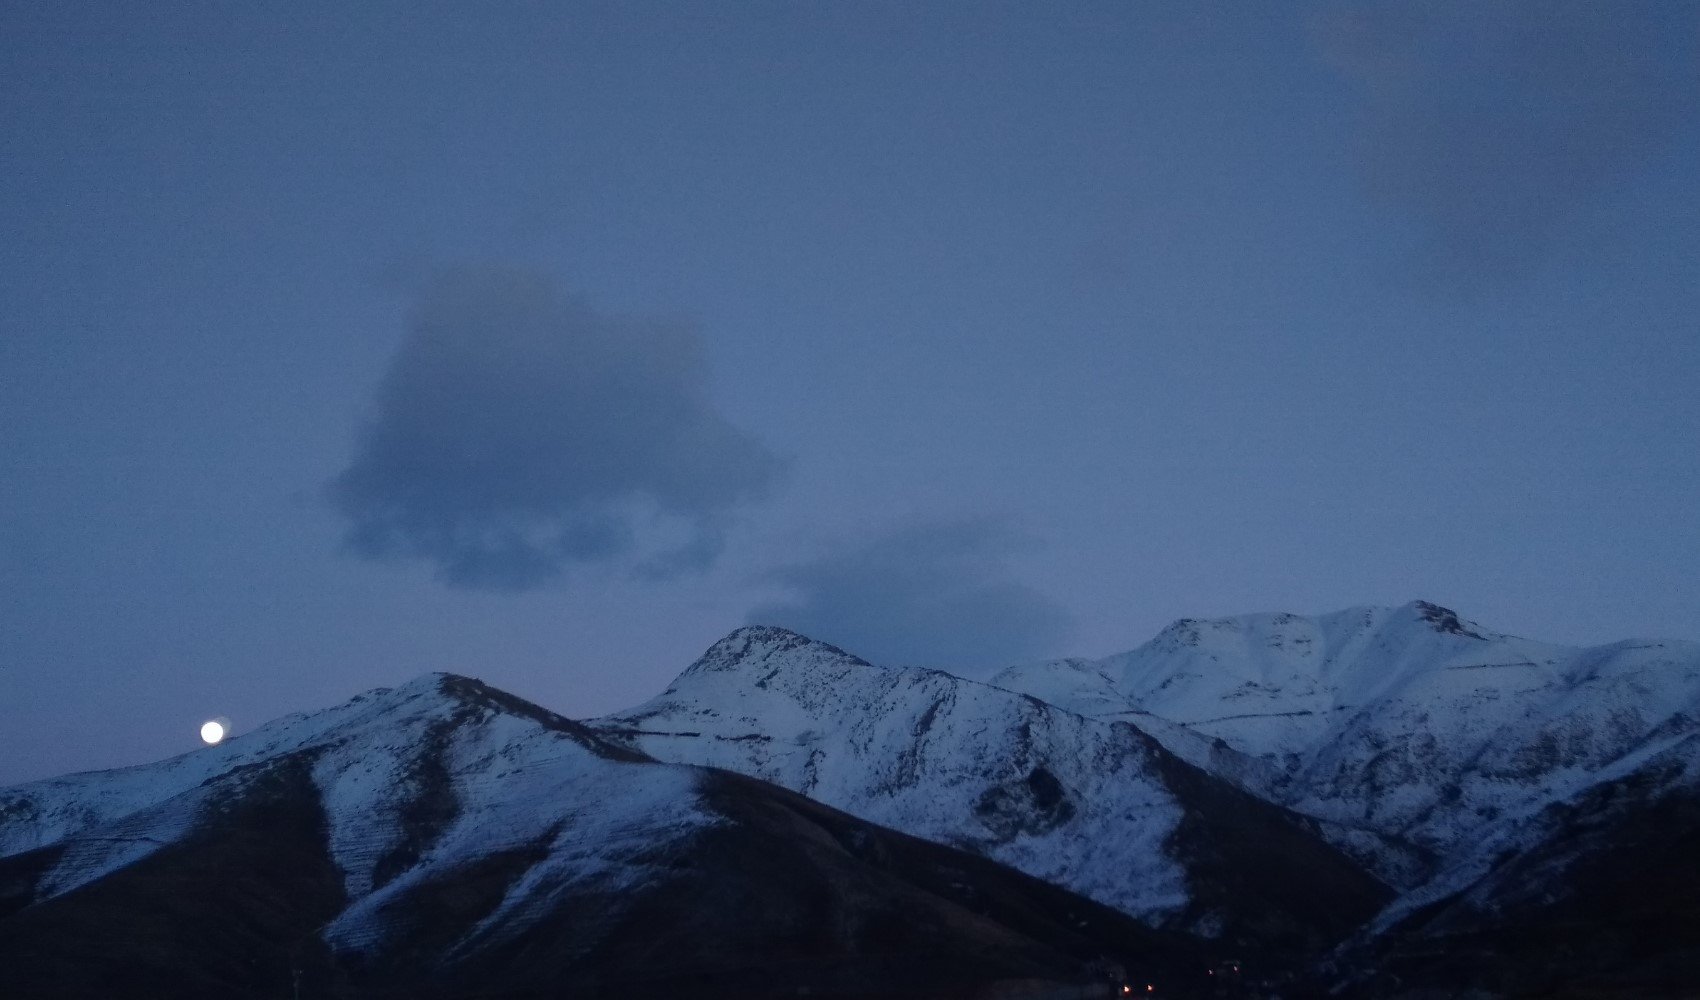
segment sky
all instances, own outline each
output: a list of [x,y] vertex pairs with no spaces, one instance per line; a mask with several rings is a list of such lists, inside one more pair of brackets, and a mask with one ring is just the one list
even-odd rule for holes
[[526,3],[64,4],[13,0],[0,20],[0,784],[157,759],[193,749],[201,720],[224,715],[237,731],[439,669],[476,676],[570,716],[589,717],[647,700],[716,639],[747,621],[788,625],[879,662],[960,669],[1131,649],[1175,618],[1433,600],[1498,630],[1570,644],[1700,635],[1700,11],[1694,3]]

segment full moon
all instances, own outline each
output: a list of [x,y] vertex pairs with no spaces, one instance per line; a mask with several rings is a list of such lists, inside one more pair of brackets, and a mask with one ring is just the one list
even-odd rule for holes
[[200,730],[201,739],[208,745],[216,745],[226,737],[226,726],[218,720],[212,720],[204,723]]

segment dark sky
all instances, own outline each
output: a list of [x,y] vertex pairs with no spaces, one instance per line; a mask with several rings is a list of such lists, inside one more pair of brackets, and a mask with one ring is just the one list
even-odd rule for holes
[[648,698],[719,635],[752,618],[797,627],[880,661],[948,666],[1130,649],[1175,617],[1437,600],[1504,631],[1582,644],[1638,635],[1700,638],[1700,6],[1692,3],[1225,4],[1175,3],[63,4],[0,5],[0,783],[151,759],[192,748],[200,720],[224,714],[240,729],[434,669],[471,673],[570,715],[598,714]]

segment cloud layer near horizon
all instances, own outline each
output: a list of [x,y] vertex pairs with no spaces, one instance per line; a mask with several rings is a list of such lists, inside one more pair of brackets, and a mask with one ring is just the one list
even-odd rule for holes
[[331,503],[348,518],[346,548],[368,559],[424,559],[452,586],[521,591],[559,579],[574,565],[621,563],[641,574],[663,576],[707,566],[719,554],[725,519],[739,507],[770,492],[781,464],[759,441],[721,417],[708,397],[705,366],[697,333],[687,326],[606,316],[561,296],[546,277],[515,270],[468,268],[440,274],[426,286],[411,309],[408,333],[379,388],[372,420],[364,429],[354,461],[330,484]]
[[770,578],[791,590],[793,597],[756,607],[747,618],[750,623],[782,626],[840,646],[877,664],[985,670],[1051,654],[1070,631],[1071,619],[1061,606],[1036,589],[1008,580],[1005,562],[1021,540],[999,522],[976,520],[906,526],[859,545],[774,570]]

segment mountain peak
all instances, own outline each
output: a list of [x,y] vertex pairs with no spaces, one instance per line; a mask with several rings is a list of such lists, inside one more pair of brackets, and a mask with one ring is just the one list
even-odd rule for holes
[[[477,725],[498,716],[522,720],[573,739],[595,755],[618,760],[639,760],[643,756],[609,744],[581,723],[473,677],[447,672],[425,673],[392,688],[376,688],[356,696],[342,706],[311,715],[286,717],[259,731],[273,730],[271,743],[297,744],[319,738],[327,723],[340,724],[346,734],[350,725],[371,732],[383,727],[406,727],[418,724],[452,728],[470,724]],[[338,715],[353,709],[359,713],[354,716]]]
[[1151,641],[1155,647],[1167,649],[1205,645],[1214,637],[1219,641],[1239,641],[1238,637],[1248,634],[1281,633],[1309,629],[1354,631],[1396,621],[1421,622],[1437,633],[1488,641],[1499,637],[1496,633],[1462,617],[1455,611],[1432,602],[1418,599],[1396,608],[1364,605],[1316,616],[1271,612],[1202,619],[1181,617],[1168,625]]
[[841,664],[871,666],[867,662],[837,647],[782,627],[762,625],[750,625],[736,629],[707,649],[681,676],[732,671],[748,666],[760,665],[777,658],[792,660],[821,660]]

